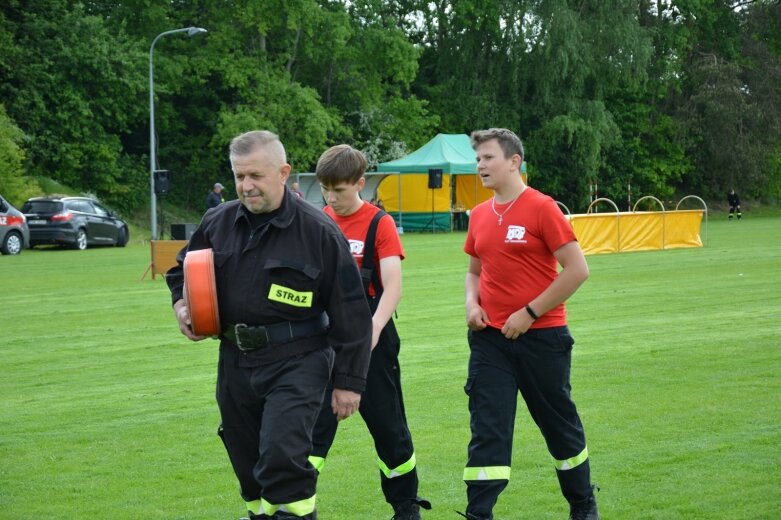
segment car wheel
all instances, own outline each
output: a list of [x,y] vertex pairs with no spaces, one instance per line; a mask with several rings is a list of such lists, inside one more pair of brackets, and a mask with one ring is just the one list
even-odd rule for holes
[[87,235],[85,229],[78,229],[76,236],[76,240],[73,247],[78,250],[85,250],[87,247]]
[[119,230],[119,234],[118,239],[116,245],[118,247],[125,247],[128,242],[129,238],[129,234],[127,228],[124,227]]
[[18,255],[21,251],[23,247],[22,238],[18,233],[14,232],[9,232],[6,236],[0,249],[3,255]]

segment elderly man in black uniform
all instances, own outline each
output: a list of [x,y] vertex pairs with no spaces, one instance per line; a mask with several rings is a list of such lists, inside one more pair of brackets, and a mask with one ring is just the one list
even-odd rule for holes
[[357,411],[366,382],[372,333],[371,313],[363,295],[360,275],[341,230],[323,212],[294,195],[284,186],[291,169],[283,146],[276,135],[265,130],[241,134],[230,143],[230,156],[239,200],[227,202],[208,211],[186,247],[178,254],[178,264],[166,274],[181,332],[191,340],[205,339],[192,333],[189,313],[183,300],[183,263],[187,250],[213,249],[221,326],[217,397],[222,423],[219,430],[238,480],[251,519],[316,519],[315,494],[317,473],[308,461],[312,431],[333,368],[334,390],[330,406],[338,419],[345,419]]

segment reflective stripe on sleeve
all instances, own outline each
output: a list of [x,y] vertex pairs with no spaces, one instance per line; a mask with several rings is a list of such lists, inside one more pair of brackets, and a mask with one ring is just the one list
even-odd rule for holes
[[407,474],[415,468],[416,464],[416,458],[414,452],[410,459],[404,463],[395,468],[389,468],[382,460],[378,458],[378,465],[383,474],[389,479]]
[[493,480],[510,480],[511,468],[508,466],[490,466],[488,467],[467,467],[464,469],[463,480],[466,481]]
[[580,465],[587,460],[588,456],[588,451],[587,446],[581,453],[573,457],[564,460],[560,460],[554,459],[554,464],[557,470],[563,471],[572,469]]

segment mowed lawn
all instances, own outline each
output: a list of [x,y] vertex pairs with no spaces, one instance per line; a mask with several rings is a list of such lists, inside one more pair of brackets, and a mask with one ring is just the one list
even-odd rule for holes
[[[573,394],[586,427],[594,481],[602,488],[597,498],[604,519],[777,519],[781,513],[781,339],[781,217],[747,217],[739,223],[711,217],[706,248],[590,256],[591,277],[569,303],[570,324],[576,341],[573,357]],[[244,513],[236,483],[216,431],[219,420],[214,397],[217,342],[190,343],[178,333],[164,280],[140,279],[149,262],[149,245],[134,240],[129,247],[76,251],[47,249],[25,251],[18,257],[0,257],[0,519],[236,519]],[[468,402],[463,390],[468,354],[463,306],[464,234],[405,234],[404,295],[397,321],[402,339],[402,373],[407,411],[416,446],[422,495],[435,505],[425,519],[456,519],[465,506],[465,487],[461,479],[469,436]],[[319,514],[323,520],[387,520],[393,513],[383,501],[371,439],[359,417],[344,421],[318,487]],[[567,513],[543,439],[520,403],[511,481],[494,511],[499,520],[566,519]]]

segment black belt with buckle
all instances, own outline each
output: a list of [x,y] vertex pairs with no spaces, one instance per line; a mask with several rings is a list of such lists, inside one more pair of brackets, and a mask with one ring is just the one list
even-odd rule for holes
[[295,339],[315,335],[327,330],[329,323],[327,314],[323,312],[314,318],[300,321],[283,322],[259,326],[248,326],[244,324],[229,324],[221,336],[233,343],[243,352],[253,351],[265,348],[271,344],[288,342]]

